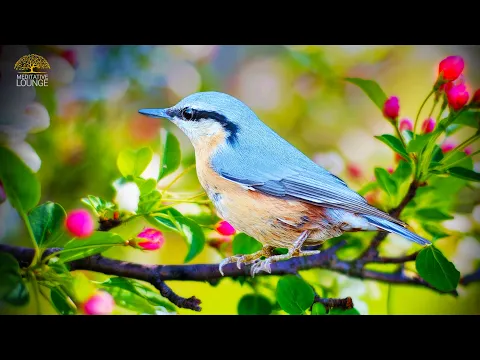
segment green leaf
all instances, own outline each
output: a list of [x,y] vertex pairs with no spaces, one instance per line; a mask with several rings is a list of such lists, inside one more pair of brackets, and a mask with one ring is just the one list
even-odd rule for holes
[[95,284],[87,278],[85,274],[80,272],[81,273],[75,272],[72,277],[72,282],[71,284],[75,298],[75,302],[82,303],[86,301],[93,295],[97,292],[97,288]]
[[63,233],[63,226],[66,216],[65,210],[58,204],[49,201],[36,207],[29,212],[28,217],[36,241],[39,247],[50,247]]
[[16,306],[21,306],[25,305],[29,303],[30,297],[28,290],[23,280],[21,278],[20,280],[15,286],[12,291],[7,294],[4,298],[3,300],[6,302]]
[[141,195],[139,198],[138,208],[137,210],[137,214],[143,214],[148,213],[153,211],[161,205],[161,195],[159,191],[155,190],[145,195]]
[[412,167],[409,163],[404,161],[400,161],[397,167],[397,168],[391,176],[392,179],[396,182],[398,186],[402,185],[405,181],[409,179],[412,173]]
[[176,217],[175,219],[180,227],[181,232],[189,247],[188,252],[184,260],[185,263],[189,262],[203,250],[205,242],[205,236],[203,231],[201,227],[196,223],[192,220],[182,216],[180,217]]
[[29,167],[15,154],[11,150],[1,147],[0,148],[0,176],[0,180],[3,184],[6,195],[13,207],[20,213],[28,212],[32,208],[37,205],[40,199],[40,193],[41,191],[40,184],[35,175]]
[[419,153],[423,150],[430,139],[432,135],[432,133],[428,133],[430,134],[417,134],[415,138],[410,141],[407,146],[407,152],[412,153]]
[[454,264],[444,257],[441,251],[432,245],[430,245],[419,252],[419,253],[416,259],[416,268],[420,276],[427,282],[439,290],[445,292],[449,292],[455,290],[460,280],[460,272],[455,268]]
[[104,251],[115,245],[123,244],[126,242],[119,235],[109,232],[95,231],[91,236],[85,239],[74,239],[65,245],[60,256],[60,261],[64,263],[90,256]]
[[158,180],[168,175],[173,172],[179,167],[181,159],[181,154],[180,145],[178,140],[172,133],[165,130],[166,129],[161,129],[162,155],[160,166],[160,170]]
[[56,287],[51,289],[50,297],[53,306],[59,315],[74,315],[76,312],[71,306],[69,303],[69,299],[64,295],[64,293],[59,290],[58,287]]
[[468,110],[460,113],[460,115],[454,120],[452,124],[464,125],[478,129],[480,128],[480,112],[478,111]]
[[327,314],[326,309],[324,305],[320,303],[317,303],[313,304],[311,315],[325,315]]
[[157,183],[156,179],[150,178],[145,180],[145,179],[138,177],[134,179],[134,181],[138,186],[141,195],[146,195],[155,190]]
[[435,208],[426,208],[418,209],[416,212],[416,217],[420,219],[420,220],[424,220],[428,221],[435,220],[439,221],[453,219],[453,216],[450,215],[444,212],[437,207],[433,207]]
[[162,306],[169,310],[174,312],[175,308],[173,305],[157,292],[151,289],[146,286],[135,280],[121,277],[112,277],[99,284],[102,286],[107,287],[118,287],[127,290],[136,294],[144,298],[148,301],[154,306]]
[[379,185],[385,192],[391,196],[395,196],[397,191],[397,185],[395,181],[391,178],[389,173],[388,172],[388,171],[383,168],[379,168],[377,167],[374,171],[375,176]]
[[176,225],[172,222],[172,218],[180,217],[183,215],[179,211],[173,208],[169,208],[158,212],[160,214],[164,214],[166,217],[158,216],[146,216],[145,219],[154,226],[162,229],[171,230],[178,232],[180,232]]
[[22,279],[20,274],[20,270],[18,262],[12,255],[5,253],[0,253],[0,300],[2,299],[12,291]]
[[302,313],[311,306],[314,300],[314,292],[310,285],[306,283],[303,279],[293,275],[287,275],[280,279],[277,284],[276,293],[277,301],[282,309],[289,314],[294,315],[304,314]]
[[387,96],[378,83],[372,80],[363,79],[359,78],[345,78],[345,80],[356,85],[360,87],[372,101],[376,104],[379,109],[383,111],[383,107],[386,100],[387,100]]
[[374,181],[374,182],[369,183],[364,186],[359,190],[357,192],[362,196],[363,196],[368,193],[368,192],[373,190],[377,188],[378,188],[379,185],[378,182]]
[[138,313],[155,314],[155,307],[151,304],[144,298],[140,296],[135,293],[120,287],[110,287],[110,286],[103,289],[111,294],[114,299],[116,305],[120,306],[127,309]]
[[244,233],[238,233],[233,237],[232,248],[233,254],[237,255],[250,254],[254,253],[262,249],[263,245],[260,242]]
[[445,231],[438,223],[430,223],[426,222],[421,224],[422,228],[426,231],[436,239],[444,238],[445,237],[450,236],[450,234]]
[[98,215],[102,214],[106,211],[108,210],[112,210],[112,211],[116,209],[116,205],[113,203],[102,199],[96,196],[90,195],[88,195],[87,198],[82,198],[81,201],[88,206],[94,210]]
[[389,134],[385,134],[380,136],[376,136],[374,137],[378,139],[384,143],[388,146],[395,152],[401,155],[405,160],[410,161],[410,158],[404,146],[400,140],[394,136]]
[[265,296],[249,294],[244,296],[240,299],[237,309],[239,315],[267,315],[271,314],[272,310],[272,305],[268,299]]
[[163,227],[180,233],[186,242],[189,248],[188,252],[184,260],[185,263],[190,261],[203,250],[205,243],[205,236],[201,227],[194,221],[186,217],[182,216],[182,214],[173,208],[171,208],[161,212],[169,217],[168,218],[157,216],[149,216],[145,217],[146,220],[156,227]]
[[117,160],[117,165],[119,170],[124,177],[132,176],[135,177],[140,176],[147,167],[151,160],[152,160],[153,154],[152,150],[148,147],[144,147],[137,150],[127,149],[122,150],[119,154]]
[[443,153],[441,149],[438,145],[435,144],[434,146],[434,150],[432,152],[432,162],[440,162],[443,158],[444,157]]
[[447,170],[448,174],[455,177],[471,181],[480,182],[480,173],[461,167],[452,167]]
[[337,308],[333,308],[329,310],[329,315],[360,315],[360,314],[357,309],[353,308],[345,310]]

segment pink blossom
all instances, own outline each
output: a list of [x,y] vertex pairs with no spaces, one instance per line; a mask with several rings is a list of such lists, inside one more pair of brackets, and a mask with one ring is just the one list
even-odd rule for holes
[[83,305],[84,312],[88,315],[107,315],[112,313],[115,306],[114,298],[107,292],[103,291],[98,291],[95,295],[91,296]]
[[461,109],[467,103],[469,98],[469,94],[468,92],[465,84],[457,84],[459,85],[454,85],[446,92],[447,98],[449,104],[453,109],[457,111]]
[[475,106],[476,107],[480,107],[480,89],[477,89],[474,94],[471,101],[471,105]]
[[460,76],[464,69],[464,61],[462,57],[458,56],[448,56],[439,63],[439,76],[442,80],[451,81],[456,80]]
[[348,164],[347,167],[347,171],[350,177],[357,179],[361,177],[362,177],[362,169],[358,166],[354,164]]
[[443,153],[446,153],[452,150],[456,147],[456,144],[450,141],[446,140],[446,142],[445,140],[441,146],[441,149]]
[[235,234],[236,230],[235,229],[231,224],[224,220],[217,223],[217,225],[215,227],[216,231],[221,234],[227,236],[229,236]]
[[162,232],[156,229],[152,228],[146,228],[141,232],[137,235],[137,239],[143,239],[136,244],[144,250],[156,250],[162,247],[165,241],[165,239]]
[[407,119],[403,119],[400,121],[399,130],[401,131],[408,130],[412,131],[413,129],[413,124],[411,120]]
[[429,133],[430,133],[434,130],[436,123],[434,119],[432,118],[428,118],[427,120],[426,118],[422,124],[422,132],[426,134]]
[[398,97],[394,96],[391,97],[385,101],[383,109],[383,113],[385,117],[389,119],[394,120],[398,117],[399,113],[399,101]]
[[73,210],[68,213],[65,221],[65,225],[67,229],[70,233],[76,237],[80,238],[84,238],[89,236],[93,233],[95,224],[90,214],[87,210],[83,209],[76,209],[78,210]]

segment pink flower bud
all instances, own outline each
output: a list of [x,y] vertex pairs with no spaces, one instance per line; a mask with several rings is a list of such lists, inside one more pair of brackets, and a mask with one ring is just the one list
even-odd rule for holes
[[408,130],[412,131],[413,129],[413,124],[411,120],[407,119],[403,119],[400,121],[399,130],[401,131]]
[[355,179],[361,178],[362,176],[362,172],[361,168],[354,164],[348,164],[347,167],[347,172],[349,176]]
[[469,94],[466,88],[466,84],[457,84],[459,85],[454,85],[446,92],[447,98],[449,104],[453,109],[457,111],[461,109],[467,103],[469,98]]
[[227,236],[229,236],[235,234],[236,230],[235,229],[231,224],[226,221],[220,221],[215,227],[216,231],[221,234]]
[[83,304],[83,308],[84,312],[88,315],[107,315],[112,313],[115,306],[114,298],[107,292],[103,291],[99,291],[92,296]]
[[462,57],[458,56],[448,56],[439,63],[439,78],[440,78],[446,81],[452,81],[458,78],[464,69],[464,61]]
[[76,209],[78,210],[73,210],[68,213],[65,221],[65,225],[67,229],[70,233],[76,237],[80,238],[84,238],[89,236],[93,233],[95,224],[90,214],[87,210],[81,209]]
[[137,236],[137,238],[143,240],[136,243],[139,247],[145,250],[156,250],[162,247],[165,241],[165,239],[162,232],[156,229],[152,228],[147,228],[140,232]]
[[428,118],[430,119],[425,119],[423,123],[421,128],[423,133],[428,134],[426,133],[431,133],[434,129],[436,124],[435,120],[432,118]]
[[443,153],[446,153],[452,150],[456,147],[456,144],[450,141],[446,140],[446,142],[445,140],[441,146],[441,149]]
[[6,199],[6,194],[2,183],[0,180],[0,204],[4,202]]
[[387,170],[390,174],[393,174],[394,170],[392,167],[388,167]]
[[472,148],[471,146],[467,146],[464,150],[464,152],[467,156],[471,154],[472,152]]
[[471,105],[475,107],[480,107],[480,89],[477,89],[474,94],[471,101]]
[[389,119],[394,120],[398,117],[399,113],[399,101],[398,97],[394,96],[391,97],[385,101],[383,109],[383,113],[385,117]]

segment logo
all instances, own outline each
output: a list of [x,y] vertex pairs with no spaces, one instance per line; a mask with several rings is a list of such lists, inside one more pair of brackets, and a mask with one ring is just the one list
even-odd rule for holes
[[21,57],[15,64],[14,69],[18,71],[16,84],[20,87],[31,86],[48,86],[48,74],[44,71],[40,70],[50,69],[50,65],[45,58],[39,55],[34,54],[30,54]]

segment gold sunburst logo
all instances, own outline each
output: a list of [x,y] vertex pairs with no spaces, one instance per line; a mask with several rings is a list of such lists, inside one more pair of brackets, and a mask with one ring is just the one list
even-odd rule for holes
[[27,86],[48,86],[48,75],[45,70],[50,69],[50,65],[47,60],[43,57],[39,55],[35,54],[29,54],[21,57],[14,65],[14,69],[18,71],[17,78],[17,86],[23,87]]

